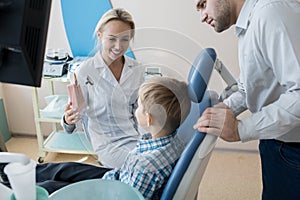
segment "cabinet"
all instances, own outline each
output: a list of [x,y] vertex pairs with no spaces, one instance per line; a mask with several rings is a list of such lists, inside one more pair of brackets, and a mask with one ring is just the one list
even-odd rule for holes
[[[38,155],[39,156],[38,161],[40,163],[44,162],[44,159],[48,152],[66,153],[75,154],[94,154],[92,147],[85,134],[84,131],[79,131],[69,134],[62,130],[60,123],[61,117],[46,117],[41,114],[41,110],[39,98],[39,89],[34,87],[33,92],[33,104],[35,119],[36,130],[39,150]],[[64,76],[59,78],[43,78],[43,82],[48,82],[50,91],[47,91],[49,95],[56,95],[55,86],[55,82],[62,82],[67,84],[69,82],[68,77]],[[43,123],[52,123],[52,129],[51,133],[44,133],[42,126]]]

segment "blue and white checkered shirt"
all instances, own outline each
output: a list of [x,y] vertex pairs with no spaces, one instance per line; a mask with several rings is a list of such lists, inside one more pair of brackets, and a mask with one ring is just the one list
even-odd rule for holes
[[168,136],[155,139],[148,139],[142,138],[137,144],[136,148],[129,153],[125,162],[120,169],[115,169],[108,172],[103,176],[103,179],[107,179],[118,180],[122,182],[126,183],[134,187],[140,191],[146,199],[152,199],[155,192],[159,190],[165,183],[168,179],[174,167],[176,162],[179,158],[184,148],[183,142],[176,136],[176,133]]

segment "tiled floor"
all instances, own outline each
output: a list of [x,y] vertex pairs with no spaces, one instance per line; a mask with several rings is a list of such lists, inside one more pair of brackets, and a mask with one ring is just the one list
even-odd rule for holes
[[[259,200],[260,199],[262,185],[261,182],[261,177],[259,156],[257,152],[244,150],[242,151],[234,150],[236,151],[223,150],[216,148],[213,153],[208,165],[205,173],[200,185],[198,199],[205,200]],[[6,143],[8,151],[13,152],[18,152],[23,153],[35,160],[38,158],[37,153],[38,148],[36,138],[14,137]],[[82,161],[97,165],[93,156],[80,155],[64,154],[51,153],[45,158],[45,162],[77,161]]]

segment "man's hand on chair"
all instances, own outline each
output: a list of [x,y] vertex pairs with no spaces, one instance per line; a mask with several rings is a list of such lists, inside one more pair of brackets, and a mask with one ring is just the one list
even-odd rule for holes
[[223,103],[220,103],[212,107],[208,108],[203,112],[201,117],[198,120],[194,126],[194,129],[197,129],[198,131],[218,136],[224,140],[229,142],[233,142],[240,141],[240,139],[238,131],[238,121],[234,114],[232,110]]

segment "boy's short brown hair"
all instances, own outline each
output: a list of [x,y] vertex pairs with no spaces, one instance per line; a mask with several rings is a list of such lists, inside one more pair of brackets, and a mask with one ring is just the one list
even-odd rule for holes
[[163,129],[173,133],[185,119],[189,113],[190,109],[190,100],[188,96],[187,84],[185,82],[177,80],[172,78],[164,77],[153,77],[143,83],[140,87],[139,91],[139,95],[140,101],[144,108],[143,112],[149,113],[159,121],[162,128]]

